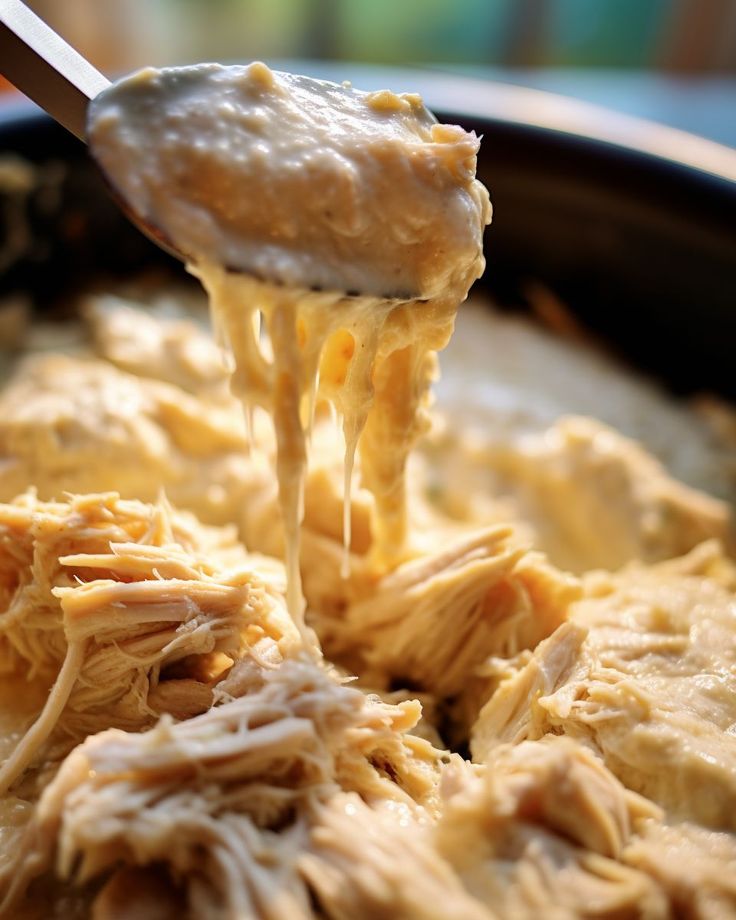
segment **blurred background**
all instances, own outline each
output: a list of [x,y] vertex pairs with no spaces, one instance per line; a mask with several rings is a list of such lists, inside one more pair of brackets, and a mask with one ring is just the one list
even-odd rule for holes
[[688,129],[736,146],[736,0],[26,0],[32,7],[107,74],[120,73],[144,64],[184,63],[204,60],[301,59],[346,62],[345,77],[350,77],[349,61],[418,66],[455,71],[560,92]]
[[346,61],[345,76],[350,77],[348,61],[419,66],[456,71],[553,90],[685,128],[736,146],[736,0],[27,0],[31,6],[106,73],[122,72],[143,64],[183,63],[203,60],[298,59]]
[[736,72],[736,2],[732,0],[29,0],[29,5],[70,38],[102,68],[123,69],[145,63],[164,64],[208,59],[290,57],[404,64],[500,65],[515,68],[643,68],[688,75]]

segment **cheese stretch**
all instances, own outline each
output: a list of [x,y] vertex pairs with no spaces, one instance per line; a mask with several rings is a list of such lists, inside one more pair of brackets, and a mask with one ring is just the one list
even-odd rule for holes
[[[90,143],[108,179],[131,209],[183,253],[209,293],[215,327],[234,355],[233,388],[247,406],[259,405],[271,413],[277,437],[277,470],[286,541],[289,610],[300,620],[303,605],[298,562],[308,435],[317,399],[328,399],[341,417],[345,443],[345,500],[348,505],[355,452],[360,450],[363,481],[374,494],[376,563],[385,567],[401,559],[406,547],[405,468],[409,449],[425,426],[424,410],[435,371],[435,352],[448,344],[458,306],[483,269],[482,232],[492,213],[486,189],[474,178],[479,140],[459,127],[438,124],[417,95],[359,92],[352,87],[276,72],[257,62],[248,66],[205,65],[138,72],[114,85],[91,104],[89,126]],[[350,548],[349,516],[346,512],[345,545]]]

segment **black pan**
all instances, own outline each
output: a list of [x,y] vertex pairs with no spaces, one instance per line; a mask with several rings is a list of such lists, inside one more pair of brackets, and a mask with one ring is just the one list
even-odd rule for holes
[[[293,62],[285,67],[340,81],[350,76],[357,87],[419,91],[441,119],[456,122],[483,135],[478,175],[490,187],[495,213],[485,242],[489,268],[481,284],[503,303],[523,306],[532,284],[543,285],[634,363],[654,373],[680,393],[708,389],[736,398],[736,152],[708,141],[551,94],[482,81],[426,73],[348,65],[317,65]],[[0,295],[22,290],[42,309],[55,308],[92,276],[130,276],[151,265],[182,274],[181,268],[127,224],[108,198],[81,144],[27,103],[0,103],[0,153],[12,153],[51,167],[26,207],[32,235],[0,276]],[[0,192],[3,253],[11,230],[7,194]]]

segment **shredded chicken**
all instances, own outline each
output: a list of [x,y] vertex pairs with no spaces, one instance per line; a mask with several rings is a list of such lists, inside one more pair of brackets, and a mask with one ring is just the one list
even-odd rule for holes
[[[275,444],[258,413],[247,422],[226,387],[228,365],[214,341],[178,312],[144,314],[113,298],[85,304],[94,356],[77,343],[77,357],[48,354],[23,362],[0,397],[0,509],[0,783],[0,915],[19,920],[137,920],[141,918],[399,920],[651,920],[736,918],[736,573],[727,505],[679,484],[642,448],[591,419],[553,419],[521,438],[465,438],[447,427],[421,448],[408,477],[411,539],[397,565],[376,565],[374,499],[360,484],[360,457],[345,518],[342,443],[323,404],[315,404],[300,551],[307,616],[327,656],[306,647],[285,605],[284,540],[274,470]],[[462,752],[469,738],[473,761],[443,750],[442,737]]]
[[[387,920],[412,917],[416,920],[443,920],[451,916],[469,920],[495,920],[497,915],[470,895],[450,864],[437,852],[427,831],[403,813],[372,809],[355,795],[337,795],[320,809],[311,830],[307,846],[299,861],[300,868],[312,888],[321,914],[333,920]],[[356,841],[361,842],[356,853]]]
[[651,820],[644,825],[639,836],[633,839],[622,852],[624,862],[653,877],[666,893],[670,902],[672,915],[700,920],[721,920],[736,917],[736,840],[733,834],[707,830],[691,823],[684,822],[667,826]]
[[27,734],[0,769],[0,787],[6,790],[39,755],[52,756],[47,745],[56,738],[62,749],[110,725],[134,730],[150,724],[164,710],[181,718],[207,710],[213,702],[212,689],[219,675],[265,637],[279,644],[284,654],[300,644],[278,589],[255,572],[245,553],[234,568],[224,568],[223,561],[206,555],[216,538],[192,520],[172,513],[166,505],[153,506],[122,500],[115,493],[72,498],[66,503],[42,503],[30,493],[11,505],[0,505],[0,569],[3,589],[0,628],[6,667],[52,684],[47,701]]
[[624,788],[594,756],[569,738],[554,738],[495,749],[483,773],[475,776],[465,771],[458,777],[449,772],[442,782],[447,806],[435,832],[438,851],[456,870],[470,893],[509,920],[586,917],[667,917],[666,902],[657,885],[645,874],[619,862],[637,823],[646,818],[659,819],[657,808]]
[[220,524],[233,522],[232,503],[245,500],[249,478],[242,414],[234,404],[212,404],[166,382],[131,375],[105,362],[56,354],[33,356],[21,365],[0,396],[0,500],[9,501],[29,487],[36,488],[41,498],[52,499],[66,492],[81,493],[114,490],[126,498],[154,502],[163,487],[174,505],[194,511],[205,523]]
[[[82,308],[91,332],[96,353],[122,371],[141,377],[163,381],[203,399],[234,405],[228,386],[229,365],[226,357],[206,329],[191,316],[182,316],[180,307],[174,311],[142,309],[136,303],[111,295],[97,295],[86,301]],[[201,311],[206,320],[206,308]]]
[[399,680],[442,697],[458,695],[478,664],[491,654],[512,655],[524,648],[533,647],[564,620],[570,602],[580,595],[578,580],[552,568],[540,554],[529,552],[513,538],[512,529],[501,527],[455,539],[443,550],[409,561],[384,577],[361,598],[356,599],[343,614],[329,621],[315,620],[327,651],[338,658],[358,655],[359,671],[387,681]]
[[599,567],[613,570],[633,560],[652,563],[680,556],[710,537],[731,544],[735,543],[731,505],[689,487],[673,478],[642,446],[593,419],[569,415],[540,430],[495,440],[463,439],[451,434],[434,448],[433,466],[440,465],[433,478],[441,481],[441,504],[453,513],[474,523],[491,521],[499,512],[505,520],[523,521],[536,545],[559,567],[579,574]]
[[[12,862],[0,874],[5,909],[17,902],[32,879],[48,871],[83,883],[118,865],[164,864],[185,887],[191,911],[197,917],[312,917],[306,888],[297,868],[297,854],[304,848],[310,826],[324,803],[344,785],[369,800],[376,792],[384,799],[386,785],[396,785],[396,801],[419,822],[426,809],[412,795],[411,770],[399,754],[400,740],[387,737],[412,724],[409,711],[376,702],[334,680],[315,663],[291,660],[255,675],[248,694],[176,725],[167,717],[148,733],[132,734],[113,729],[91,737],[70,754],[44,792]],[[380,751],[388,770],[383,777],[371,762]],[[418,781],[419,800],[427,794],[423,774]],[[354,769],[365,758],[364,770]]]
[[673,816],[692,819],[714,828],[736,829],[736,734],[736,604],[733,586],[733,565],[722,557],[717,544],[709,544],[679,561],[648,567],[633,565],[617,575],[599,574],[588,579],[586,597],[572,606],[569,622],[541,644],[528,664],[501,686],[482,711],[473,733],[473,754],[482,760],[499,742],[536,738],[550,731],[587,739],[600,751],[607,765],[626,785],[666,807]]

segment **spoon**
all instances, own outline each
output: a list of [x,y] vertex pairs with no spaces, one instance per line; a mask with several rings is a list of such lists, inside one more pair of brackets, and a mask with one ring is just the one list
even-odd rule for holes
[[220,265],[228,271],[294,289],[310,289],[396,302],[432,299],[457,286],[466,289],[483,268],[481,235],[490,215],[487,193],[473,177],[478,139],[455,126],[440,125],[418,96],[360,92],[351,86],[270,70],[265,64],[231,65],[205,64],[138,71],[112,84],[19,0],[0,0],[0,67],[6,76],[88,146],[115,200],[131,221],[157,244],[187,263]]
[[[87,122],[89,103],[112,83],[24,3],[19,0],[0,0],[0,72],[18,89],[39,105],[60,124],[83,142],[87,143]],[[130,207],[124,198],[108,183],[109,192],[126,217],[145,235],[160,247],[178,259],[186,261],[185,256],[174,247],[157,228],[146,221]]]
[[20,0],[0,0],[0,68],[7,79],[39,105],[56,120],[82,141],[86,141],[86,122],[88,102],[109,85],[109,81],[84,58]]

